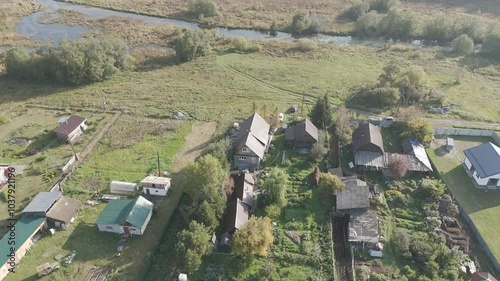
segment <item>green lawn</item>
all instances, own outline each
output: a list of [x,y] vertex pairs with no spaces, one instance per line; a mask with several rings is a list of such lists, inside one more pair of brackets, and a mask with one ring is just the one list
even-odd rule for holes
[[480,138],[454,137],[460,148],[456,155],[451,156],[443,154],[442,143],[433,143],[427,151],[432,161],[447,184],[452,194],[471,218],[484,239],[495,256],[500,257],[500,237],[498,234],[500,227],[497,220],[500,216],[500,192],[496,191],[492,191],[486,192],[475,187],[457,157],[463,160],[464,158],[462,151],[467,148],[475,146],[491,139],[485,138]]

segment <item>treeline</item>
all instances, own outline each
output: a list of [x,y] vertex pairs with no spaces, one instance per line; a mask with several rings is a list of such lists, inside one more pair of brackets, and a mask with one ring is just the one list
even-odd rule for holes
[[455,17],[448,15],[436,15],[422,23],[413,13],[400,10],[398,7],[398,2],[393,0],[374,0],[368,1],[358,2],[352,5],[346,12],[346,16],[356,22],[356,30],[360,36],[372,37],[383,36],[395,39],[406,39],[412,37],[419,37],[425,40],[439,42],[449,42],[463,34],[465,34],[476,42],[482,42],[495,35],[495,30],[498,29],[498,25],[486,23],[479,16],[465,16]]
[[37,48],[33,51],[29,51],[25,48],[16,48],[7,52],[5,59],[5,64],[8,76],[18,79],[47,82],[53,82],[70,85],[80,85],[95,82],[102,81],[109,78],[113,75],[129,66],[129,61],[128,48],[124,41],[112,38],[96,39],[61,40],[57,47],[51,46],[45,46]]

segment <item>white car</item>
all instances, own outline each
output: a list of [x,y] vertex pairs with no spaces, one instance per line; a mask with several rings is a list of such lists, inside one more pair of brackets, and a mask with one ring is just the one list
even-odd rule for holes
[[278,119],[280,119],[278,120],[282,122],[284,119],[284,114],[283,113],[279,113]]

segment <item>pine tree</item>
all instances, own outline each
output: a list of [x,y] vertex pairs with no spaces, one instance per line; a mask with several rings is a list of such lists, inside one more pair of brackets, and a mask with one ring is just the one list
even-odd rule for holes
[[319,129],[327,129],[332,125],[333,121],[333,109],[329,101],[329,97],[326,93],[323,98],[318,98],[312,110],[309,114],[312,123],[316,125]]

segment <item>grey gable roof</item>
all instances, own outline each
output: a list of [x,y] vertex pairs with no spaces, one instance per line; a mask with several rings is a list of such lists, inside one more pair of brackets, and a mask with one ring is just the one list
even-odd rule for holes
[[402,143],[404,153],[410,155],[414,155],[416,159],[430,171],[433,171],[432,166],[422,143],[418,141],[408,138],[403,141],[403,145]]
[[255,113],[247,119],[241,124],[236,140],[237,141],[244,137],[249,133],[250,133],[260,142],[265,146],[269,139],[270,126],[259,114]]
[[356,175],[353,176],[342,178],[343,183],[344,181],[345,187],[341,190],[337,191],[336,198],[337,206],[337,210],[359,209],[364,208],[369,208],[370,206],[369,199],[370,195],[369,188],[365,182],[358,179]]
[[318,130],[316,126],[311,122],[310,121],[309,119],[305,119],[304,121],[305,131],[312,137],[317,141],[318,139]]
[[235,142],[234,146],[235,150],[236,153],[241,150],[244,146],[248,147],[250,150],[262,159],[264,156],[266,148],[266,146],[261,143],[255,136],[250,133],[249,133]]
[[47,212],[52,205],[63,196],[61,192],[39,192],[35,197],[22,212],[25,213],[30,213]]
[[359,126],[353,133],[353,152],[357,152],[361,147],[371,143],[372,144],[380,148],[381,152],[384,153],[384,148],[383,141],[381,133],[380,128],[370,123],[364,123]]
[[500,148],[490,142],[488,142],[472,148],[465,150],[464,153],[476,170],[478,174],[481,178],[486,178],[493,175],[500,174]]

